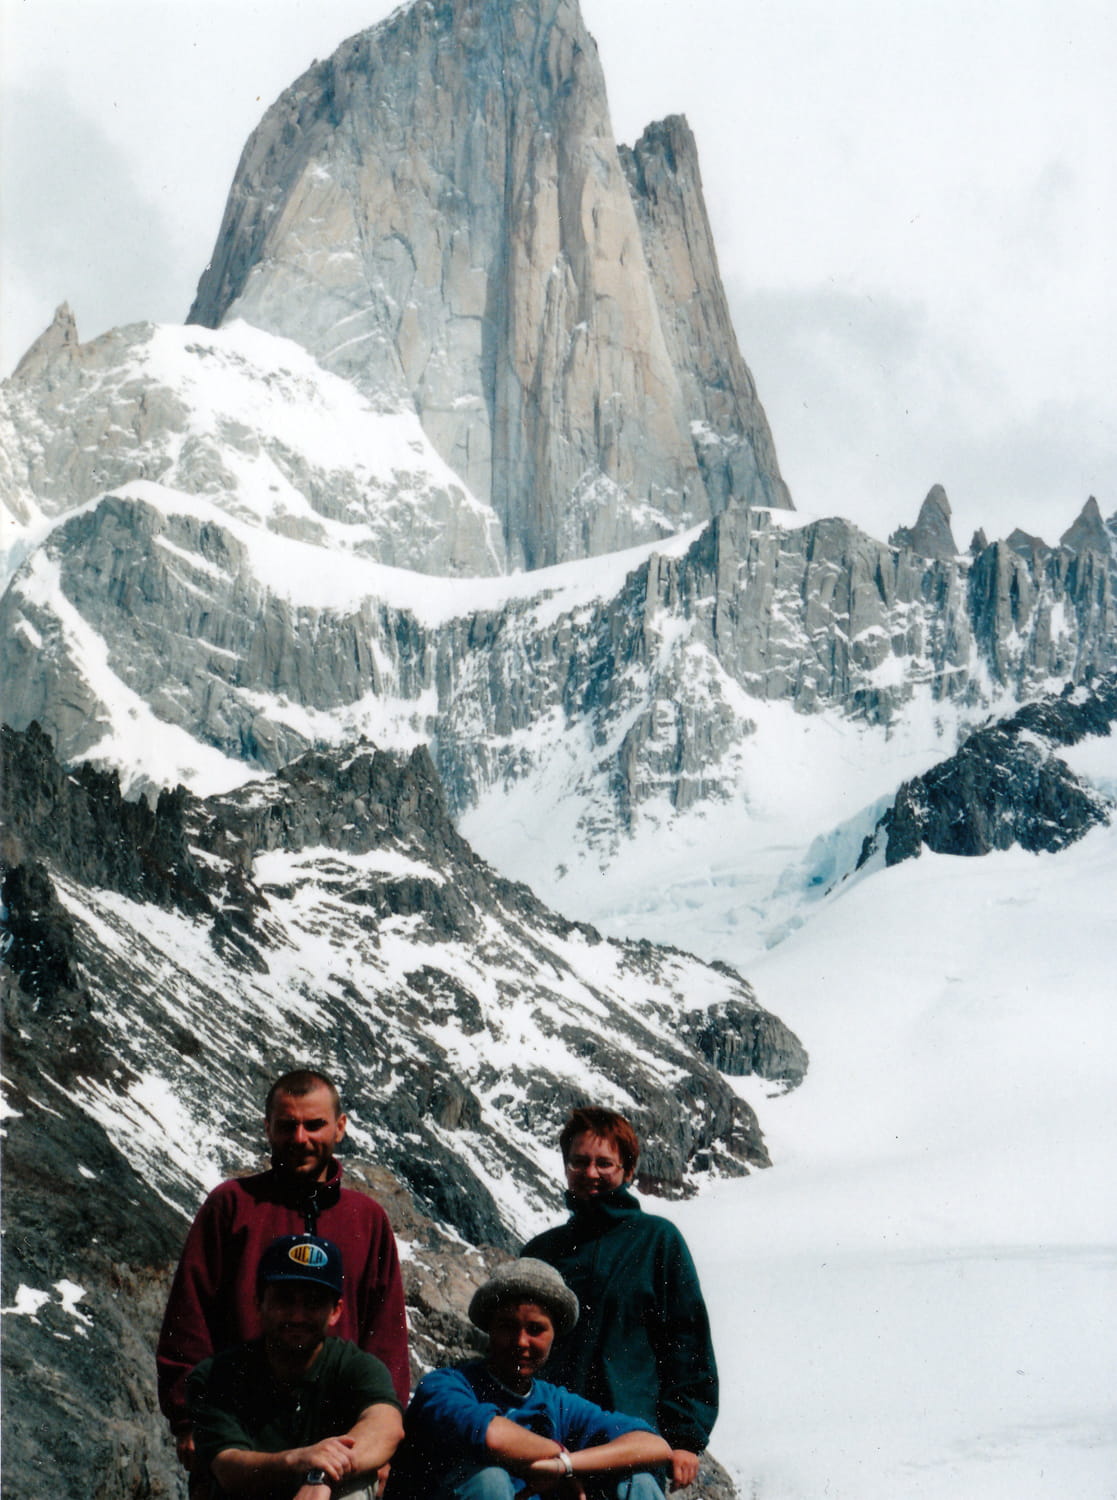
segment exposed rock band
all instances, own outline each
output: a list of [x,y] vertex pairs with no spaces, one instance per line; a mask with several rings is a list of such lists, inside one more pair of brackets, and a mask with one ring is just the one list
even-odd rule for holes
[[157,1351],[160,1400],[195,1497],[251,1496],[268,1500],[326,1500],[329,1495],[383,1495],[386,1500],[510,1500],[515,1495],[556,1495],[562,1500],[650,1500],[693,1484],[717,1413],[718,1383],[706,1309],[690,1253],[672,1223],[645,1213],[630,1190],[640,1147],[630,1123],[610,1109],[574,1109],[560,1136],[570,1219],[532,1240],[473,1294],[468,1318],[489,1337],[486,1356],[425,1374],[411,1396],[404,1298],[396,1243],[385,1212],[371,1197],[343,1187],[335,1151],[347,1126],[336,1086],[325,1074],[304,1068],[277,1079],[265,1102],[265,1130],[273,1165],[265,1172],[224,1182],[207,1197],[190,1229],[170,1293]]

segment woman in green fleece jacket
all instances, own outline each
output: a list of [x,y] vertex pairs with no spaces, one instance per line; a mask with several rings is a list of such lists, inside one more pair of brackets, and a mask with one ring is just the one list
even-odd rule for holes
[[569,1187],[566,1197],[573,1216],[564,1224],[533,1238],[520,1253],[551,1263],[578,1297],[583,1312],[574,1331],[554,1343],[548,1377],[603,1407],[641,1417],[661,1433],[672,1449],[670,1474],[673,1490],[692,1484],[718,1411],[718,1379],[707,1313],[693,1261],[681,1234],[668,1220],[645,1213],[629,1189],[639,1156],[639,1142],[629,1122],[611,1110],[584,1108],[573,1111],[559,1138]]

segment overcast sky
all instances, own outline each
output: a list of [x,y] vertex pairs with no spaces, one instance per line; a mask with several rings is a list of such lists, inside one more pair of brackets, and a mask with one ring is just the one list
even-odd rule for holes
[[[697,137],[708,203],[742,350],[755,375],[794,499],[808,513],[846,514],[880,537],[913,517],[932,482],[946,485],[962,547],[977,524],[1000,536],[1017,524],[1055,541],[1093,492],[1107,516],[1117,510],[1117,416],[1112,365],[1117,342],[1114,245],[1117,240],[1117,26],[1108,0],[585,0],[582,11],[600,46],[618,139],[631,142],[651,119],[685,112]],[[72,304],[83,339],[130,320],[182,321],[211,250],[239,152],[264,109],[310,62],[396,7],[381,0],[3,0],[3,262],[0,266],[0,370],[7,373],[64,298]]]

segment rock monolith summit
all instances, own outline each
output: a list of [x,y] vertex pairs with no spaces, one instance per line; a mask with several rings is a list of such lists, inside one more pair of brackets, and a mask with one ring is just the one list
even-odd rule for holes
[[415,409],[432,444],[478,499],[492,505],[504,530],[509,567],[535,567],[624,548],[702,523],[734,501],[789,507],[771,436],[732,330],[705,211],[693,140],[682,120],[653,127],[633,153],[617,149],[596,47],[573,0],[447,0],[407,7],[314,65],[270,107],[243,152],[210,266],[202,277],[189,320],[215,327],[238,317],[297,341],[376,402]]

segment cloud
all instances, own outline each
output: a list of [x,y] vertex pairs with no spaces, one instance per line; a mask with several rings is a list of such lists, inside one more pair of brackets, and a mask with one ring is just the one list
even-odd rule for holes
[[185,309],[168,305],[166,268],[175,260],[176,246],[159,208],[134,184],[126,157],[97,124],[75,106],[60,78],[43,77],[34,89],[13,89],[6,100],[3,190],[6,216],[20,231],[5,237],[2,316],[4,369],[10,369],[51,318],[59,302],[70,301],[83,339],[121,321],[182,319]]
[[913,521],[926,491],[936,482],[945,485],[954,512],[956,537],[964,547],[979,526],[993,539],[1019,526],[1054,542],[1093,492],[1107,515],[1117,509],[1117,417],[1106,400],[1052,389],[1038,370],[1025,398],[1019,373],[973,350],[964,330],[932,315],[925,303],[881,294],[867,295],[831,285],[755,292],[730,279],[728,291],[742,351],[755,376],[784,472],[797,505],[809,513],[845,514],[875,536],[885,538],[897,525]]

